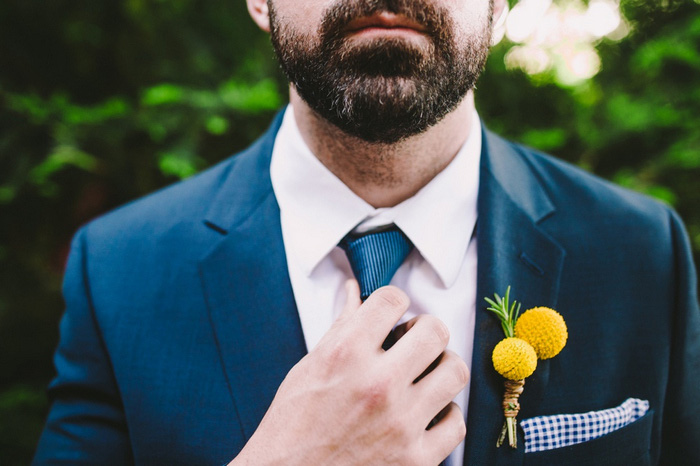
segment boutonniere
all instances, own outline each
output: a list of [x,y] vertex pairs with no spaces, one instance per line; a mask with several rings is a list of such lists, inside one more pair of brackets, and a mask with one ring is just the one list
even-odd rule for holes
[[568,336],[567,328],[562,316],[554,310],[544,307],[530,308],[519,317],[521,306],[517,301],[510,302],[510,285],[503,298],[494,293],[495,300],[484,298],[490,306],[488,310],[492,311],[499,318],[506,338],[500,341],[493,350],[492,359],[496,371],[505,378],[505,391],[502,404],[505,418],[505,422],[497,443],[497,448],[502,445],[507,434],[511,448],[517,448],[516,418],[520,408],[518,400],[523,391],[525,379],[535,371],[538,359],[544,360],[556,356],[565,346]]

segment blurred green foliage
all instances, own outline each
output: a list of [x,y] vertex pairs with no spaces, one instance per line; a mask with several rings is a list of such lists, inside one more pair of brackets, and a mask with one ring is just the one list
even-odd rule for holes
[[[60,282],[71,236],[80,225],[102,212],[194,173],[243,148],[263,131],[274,112],[286,102],[286,86],[276,65],[267,38],[250,22],[243,1],[199,0],[126,0],[119,2],[87,0],[4,0],[0,5],[0,302],[0,460],[5,465],[28,463],[47,411],[44,389],[53,372],[50,359],[58,338],[57,325],[62,309]],[[594,78],[574,86],[561,86],[548,74],[531,76],[505,69],[504,56],[512,44],[502,41],[494,50],[477,92],[477,105],[487,126],[501,134],[554,154],[627,187],[650,194],[674,206],[685,219],[696,251],[700,251],[700,9],[698,1],[626,0],[622,6],[633,30],[623,41],[602,40],[598,45],[603,70]]]
[[695,252],[696,265],[700,256],[700,1],[645,0],[622,0],[622,10],[631,25],[631,33],[621,41],[603,40],[596,44],[603,68],[594,78],[570,87],[555,84],[555,76],[548,74],[529,76],[524,73],[507,71],[503,59],[511,44],[502,41],[493,51],[487,68],[478,85],[477,106],[487,125],[512,139],[551,153],[626,187],[645,193],[673,206],[685,220]]

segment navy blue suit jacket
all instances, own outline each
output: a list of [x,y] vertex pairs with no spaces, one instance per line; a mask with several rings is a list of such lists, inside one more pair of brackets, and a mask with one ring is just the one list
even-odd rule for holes
[[[196,176],[111,212],[82,228],[75,236],[64,280],[66,308],[55,358],[57,375],[50,387],[51,409],[35,458],[35,464],[223,464],[235,456],[256,428],[287,371],[307,353],[288,275],[277,203],[271,187],[269,165],[274,138],[280,123],[279,116],[268,132],[249,149]],[[503,379],[491,368],[490,353],[503,334],[497,319],[478,302],[465,458],[465,464],[700,464],[700,417],[695,408],[700,398],[700,325],[695,274],[688,241],[678,216],[659,203],[611,185],[562,162],[505,141],[485,131],[480,178],[478,236],[478,297],[504,292],[508,284],[525,307],[548,306],[561,311],[569,327],[569,343],[558,357],[541,363],[526,384],[519,419],[540,415],[583,412],[616,407],[629,396],[649,400],[651,409],[643,418],[607,436],[570,447],[534,454],[494,445],[502,424]]]

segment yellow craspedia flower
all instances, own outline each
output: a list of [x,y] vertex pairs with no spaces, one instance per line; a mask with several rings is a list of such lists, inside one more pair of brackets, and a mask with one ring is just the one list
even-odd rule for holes
[[525,312],[518,318],[515,327],[515,336],[528,342],[535,350],[539,359],[548,359],[557,355],[564,347],[567,341],[568,335],[566,324],[562,316],[554,310],[544,307],[536,307]]
[[497,344],[492,353],[492,360],[496,371],[504,377],[511,380],[522,380],[529,376],[535,371],[537,364],[537,354],[530,344],[523,340],[518,338],[506,338]]

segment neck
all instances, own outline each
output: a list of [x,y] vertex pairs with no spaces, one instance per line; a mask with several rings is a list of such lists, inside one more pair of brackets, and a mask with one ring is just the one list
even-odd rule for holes
[[447,166],[456,155],[468,137],[473,115],[474,104],[472,91],[463,99],[459,106],[438,123],[424,132],[393,144],[369,143],[345,133],[314,112],[298,95],[292,87],[289,91],[296,121],[304,140],[316,157],[336,176],[356,194],[375,208],[394,206],[414,195]]

